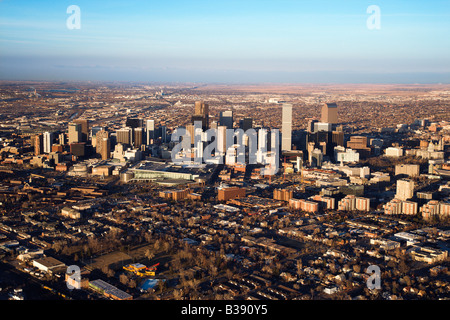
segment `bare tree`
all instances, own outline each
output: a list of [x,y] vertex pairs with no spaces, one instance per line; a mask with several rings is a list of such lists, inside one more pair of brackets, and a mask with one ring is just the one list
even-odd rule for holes
[[129,280],[128,276],[126,274],[122,273],[119,277],[120,282],[125,285],[127,285],[127,284]]

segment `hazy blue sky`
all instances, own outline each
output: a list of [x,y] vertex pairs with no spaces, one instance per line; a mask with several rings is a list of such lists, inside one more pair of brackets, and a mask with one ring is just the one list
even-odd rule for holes
[[[156,1],[122,0],[94,1],[74,0],[68,1],[0,0],[0,78],[19,80],[77,80],[239,82],[356,82],[450,83],[450,1],[312,0],[216,0]],[[67,7],[72,4],[81,7],[81,29],[69,30],[65,24],[68,18]],[[377,5],[381,11],[380,30],[370,30],[365,22],[372,15],[366,12],[369,5]]]

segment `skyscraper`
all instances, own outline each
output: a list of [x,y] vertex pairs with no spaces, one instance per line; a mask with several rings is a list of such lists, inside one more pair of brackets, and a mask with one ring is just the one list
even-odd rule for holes
[[312,119],[308,121],[307,130],[307,132],[312,133],[316,132],[315,131],[315,123],[318,123],[319,121],[315,119]]
[[132,143],[132,128],[126,127],[125,127],[116,131],[117,141],[117,143],[128,145],[131,145]]
[[127,117],[125,126],[127,127],[134,128],[143,127],[143,119],[135,118],[128,118]]
[[336,104],[337,103],[325,103],[322,107],[321,122],[335,124],[339,123],[338,122],[338,108]]
[[245,118],[240,120],[239,123],[239,127],[245,131],[252,128],[253,126],[253,119],[249,117],[245,117]]
[[281,150],[283,151],[287,151],[291,150],[292,140],[292,105],[290,104],[283,104],[282,111],[282,141]]
[[167,127],[165,126],[160,126],[161,134],[161,141],[162,143],[166,143],[168,141],[167,134]]
[[111,147],[110,140],[109,138],[103,138],[101,143],[101,154],[102,160],[106,160],[110,158],[111,151]]
[[96,142],[96,153],[102,155],[103,153],[103,149],[102,151],[103,145],[103,143],[102,143],[105,138],[109,138],[109,132],[105,131],[106,130],[102,130],[98,132],[97,132],[95,136]]
[[52,149],[53,139],[53,133],[47,132],[46,131],[43,135],[43,151],[44,153],[48,153],[52,152],[51,147]]
[[217,150],[220,155],[224,155],[225,154],[227,150],[226,139],[226,133],[227,127],[225,126],[219,126],[217,130]]
[[332,134],[332,142],[334,146],[344,146],[344,133],[341,131],[333,131]]
[[43,136],[42,134],[38,134],[33,137],[33,141],[34,151],[35,155],[39,155],[43,153]]
[[219,125],[222,126],[226,126],[228,130],[233,128],[233,111],[229,110],[226,111],[224,111],[220,112]]
[[68,128],[68,142],[69,144],[81,142],[82,136],[82,126],[81,124],[73,123],[69,123]]
[[97,126],[93,126],[91,130],[91,138],[94,139],[95,139],[96,134],[101,131],[106,129],[104,128],[106,127]]
[[202,129],[206,131],[209,127],[209,105],[205,103],[202,101],[196,101],[195,103],[194,114],[191,119],[193,124],[196,121],[201,121],[202,123]]
[[143,134],[144,132],[142,127],[139,127],[134,129],[134,147],[136,148],[140,148],[143,143]]
[[60,133],[58,137],[59,143],[61,145],[65,145],[66,140],[65,137],[65,133],[61,132],[63,133]]
[[155,120],[147,120],[146,123],[146,131],[147,145],[151,145],[153,142],[155,138]]
[[77,119],[72,122],[81,125],[81,136],[80,141],[85,142],[89,141],[88,140],[89,134],[89,121],[86,119]]

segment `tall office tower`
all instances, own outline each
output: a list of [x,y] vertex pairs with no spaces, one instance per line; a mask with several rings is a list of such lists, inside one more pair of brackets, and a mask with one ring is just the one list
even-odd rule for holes
[[315,119],[311,119],[313,120],[309,120],[307,126],[307,132],[312,133],[316,132],[315,131],[315,123],[318,123],[319,121]]
[[332,134],[332,142],[333,146],[344,146],[344,133],[341,131],[333,131]]
[[96,144],[96,153],[102,155],[102,149],[103,145],[102,143],[105,138],[109,138],[109,132],[105,131],[106,130],[102,130],[98,132],[97,132],[95,136]]
[[127,127],[134,128],[142,127],[144,126],[143,119],[135,118],[128,118],[127,117],[125,126]]
[[38,134],[33,137],[32,142],[34,147],[34,151],[35,155],[39,155],[43,153],[43,136],[42,134]]
[[151,145],[154,141],[155,139],[155,120],[147,120],[146,123],[146,131],[147,145]]
[[88,141],[89,133],[89,121],[86,119],[77,119],[72,122],[81,125],[81,137],[80,141],[82,142],[86,142]]
[[414,194],[414,182],[413,180],[405,179],[401,179],[397,181],[396,192],[395,198],[396,198],[403,201],[413,198]]
[[218,152],[221,156],[225,154],[227,150],[226,139],[226,133],[227,127],[225,126],[219,126],[217,130],[217,150]]
[[46,131],[43,135],[43,151],[44,153],[48,153],[52,152],[51,149],[53,142],[53,133],[47,132]]
[[284,151],[289,151],[291,150],[292,140],[292,105],[290,104],[283,104],[282,115],[282,141],[281,150]]
[[140,148],[142,144],[143,146],[143,142],[144,134],[143,136],[144,131],[142,127],[139,127],[134,129],[134,147],[136,148]]
[[191,119],[193,124],[196,121],[201,121],[202,123],[202,129],[206,131],[209,127],[209,105],[205,103],[202,101],[196,101],[195,103],[194,114]]
[[66,140],[65,135],[65,133],[60,133],[58,137],[59,143],[61,145],[65,145]]
[[308,161],[311,165],[312,161],[312,155],[315,148],[315,142],[308,142],[307,145],[308,159]]
[[240,120],[239,123],[239,127],[244,130],[244,132],[253,127],[253,119],[249,117],[245,117],[245,118]]
[[132,128],[126,127],[125,127],[116,131],[117,143],[128,145],[131,145],[132,143]]
[[186,128],[186,134],[187,132],[190,136],[191,140],[191,145],[195,144],[194,143],[194,139],[195,129],[194,124],[187,124],[185,130]]
[[330,123],[317,122],[315,123],[314,124],[314,132],[331,132],[332,130],[332,124]]
[[339,123],[338,122],[338,108],[336,104],[337,103],[325,103],[322,107],[321,122],[335,124]]
[[258,146],[257,150],[256,159],[257,163],[265,164],[264,163],[265,159],[267,155],[268,147],[269,145],[270,147],[270,143],[267,139],[271,136],[269,134],[268,136],[268,131],[266,128],[262,128],[258,130]]
[[82,136],[82,126],[81,124],[73,123],[69,123],[68,128],[68,140],[69,144],[81,142]]
[[95,139],[97,133],[103,130],[107,130],[106,129],[105,127],[97,126],[93,126],[91,130],[91,140],[94,139]]
[[84,157],[86,154],[86,144],[83,142],[77,142],[79,143],[74,143],[70,144],[70,153],[75,156],[80,157]]
[[111,146],[110,139],[108,138],[103,138],[100,144],[101,144],[101,154],[102,160],[106,160],[110,158],[111,150]]
[[313,167],[320,167],[322,166],[323,158],[323,154],[321,150],[316,148],[312,151],[311,157],[311,161],[310,165]]
[[229,129],[232,129],[233,127],[233,111],[229,110],[225,111],[220,112],[219,125],[224,126],[225,126]]
[[164,143],[168,142],[167,131],[167,127],[165,126],[160,126],[160,128],[159,128],[161,132],[161,142]]

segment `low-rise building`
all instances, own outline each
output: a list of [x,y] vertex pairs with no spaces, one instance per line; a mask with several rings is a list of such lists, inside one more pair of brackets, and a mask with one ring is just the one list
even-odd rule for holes
[[33,260],[32,265],[42,271],[49,273],[51,273],[64,270],[67,266],[62,262],[52,257],[46,256]]

